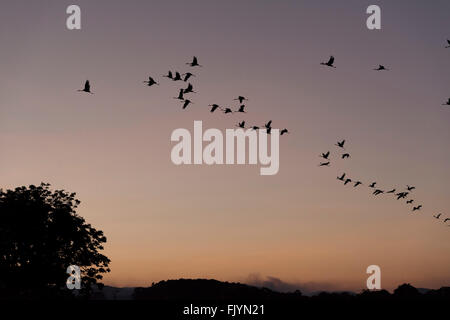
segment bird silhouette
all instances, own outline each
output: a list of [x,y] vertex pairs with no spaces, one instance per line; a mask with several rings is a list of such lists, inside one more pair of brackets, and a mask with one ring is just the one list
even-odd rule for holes
[[412,211],[416,211],[417,209],[417,211],[421,209],[422,207],[422,205],[418,205],[420,206],[413,207]]
[[194,56],[192,62],[185,63],[191,66],[192,67],[193,67],[197,66],[202,67],[202,66],[198,64],[198,60],[196,56]]
[[339,177],[338,175],[337,179],[343,181],[344,181],[344,179],[346,175],[346,173],[343,173],[342,176]]
[[407,192],[401,192],[396,194],[397,198],[397,200],[406,198],[409,193]]
[[347,178],[344,183],[344,185],[348,184],[349,183],[353,181],[349,178]]
[[157,85],[159,85],[159,83],[157,83],[150,75],[148,81],[143,81],[143,83],[147,83],[148,86]]
[[414,200],[412,199],[408,200],[407,199],[406,203],[409,204],[413,203]]
[[217,104],[210,104],[212,105],[208,105],[212,107],[210,111],[211,113],[215,111],[216,109],[220,109],[220,106]]
[[357,187],[358,185],[362,185],[362,182],[358,181],[356,181],[354,185],[354,187]]
[[441,105],[449,105],[450,107],[450,97],[447,102],[446,102]]
[[323,153],[319,156],[321,157],[328,160],[329,159],[330,151],[329,151],[325,153]]
[[92,94],[94,93],[90,91],[90,84],[89,80],[86,80],[85,85],[84,83],[84,88],[76,91],[84,92]]
[[174,97],[175,99],[184,100],[184,98],[183,94],[184,90],[182,89],[180,89],[178,97]]
[[185,109],[189,104],[193,104],[189,99],[185,99],[184,102],[182,109]]
[[340,142],[338,141],[335,145],[341,148],[345,149],[344,146],[346,140],[345,139]]
[[441,215],[441,213],[438,214],[433,216],[434,218],[439,219]]
[[252,126],[252,130],[259,130],[260,129],[259,126]]
[[450,220],[450,218],[446,218],[445,220],[444,218],[444,223],[445,223]]
[[280,133],[281,137],[283,134],[289,134],[290,132],[285,128],[281,130]]
[[163,75],[163,77],[167,77],[168,78],[173,79],[173,76],[172,71],[168,71],[168,74],[167,75]]
[[374,182],[370,184],[369,187],[371,188],[375,188],[376,182]]
[[411,190],[417,189],[413,186],[411,186],[407,185],[407,190],[409,191],[413,191]]
[[322,162],[318,165],[321,166],[329,166],[330,164],[329,160],[328,162]]
[[195,93],[197,92],[193,91],[193,87],[191,83],[189,83],[187,87],[188,88],[185,88],[183,92],[184,94],[189,93]]
[[240,128],[245,128],[245,121],[243,121],[237,124],[239,125],[236,125]]
[[245,105],[241,105],[237,111],[235,112],[246,113],[245,109],[244,111]]
[[395,189],[393,189],[386,192],[387,193],[393,193],[397,190]]
[[329,60],[327,61],[329,62],[323,62],[319,63],[322,65],[326,65],[326,66],[335,68],[337,67],[333,66],[334,60],[335,60],[334,56],[330,56]]
[[271,128],[272,120],[271,120],[265,124],[264,127],[267,129]]
[[384,191],[379,189],[376,189],[373,193],[374,195],[378,195],[384,193]]
[[448,45],[444,48],[450,48],[450,40],[447,39],[447,41]]
[[182,78],[180,73],[179,72],[175,72],[175,75],[172,80],[175,81],[182,81]]
[[185,82],[191,77],[195,77],[195,75],[189,72],[183,74],[184,78],[183,81]]
[[372,70],[380,71],[383,70],[390,70],[386,68],[382,65],[379,65],[378,68]]
[[229,108],[225,108],[223,111],[225,114],[232,113],[234,112]]
[[271,134],[272,127],[271,129],[271,127],[267,127],[269,128],[266,128],[266,132],[267,134]]
[[243,96],[237,96],[239,97],[234,99],[234,100],[238,100],[240,104],[242,104],[244,100],[245,101],[248,101],[248,99]]
[[342,155],[342,159],[345,159],[350,157],[350,154],[346,153],[345,153],[343,154]]

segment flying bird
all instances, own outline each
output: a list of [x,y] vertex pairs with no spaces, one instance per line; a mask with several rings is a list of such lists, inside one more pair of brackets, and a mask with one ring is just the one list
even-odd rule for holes
[[384,191],[379,189],[376,189],[373,193],[374,195],[378,195],[384,193]]
[[196,56],[194,56],[192,62],[185,63],[191,66],[192,67],[193,67],[197,66],[202,67],[202,66],[198,64],[198,60]]
[[184,98],[183,94],[184,90],[182,89],[180,89],[178,97],[174,97],[175,99],[184,100]]
[[143,81],[143,83],[147,83],[148,86],[157,85],[158,85],[160,84],[156,82],[153,78],[149,76],[149,77],[148,81]]
[[189,104],[193,104],[192,103],[189,99],[185,99],[187,100],[184,100],[184,103],[182,109],[185,109]]
[[267,127],[269,128],[266,128],[266,132],[267,134],[271,134],[272,127],[271,129],[271,127]]
[[245,109],[244,111],[245,105],[241,105],[237,111],[235,112],[246,113]]
[[444,223],[445,223],[450,220],[450,218],[446,218],[445,220],[444,218]]
[[163,77],[167,77],[168,78],[173,79],[173,76],[172,71],[168,71],[168,74],[167,75],[163,75]]
[[321,157],[328,160],[329,159],[330,151],[329,151],[325,153],[323,153],[319,156]]
[[252,130],[259,130],[259,126],[252,126]]
[[271,120],[265,124],[264,127],[267,129],[271,128],[271,126],[272,120]]
[[349,158],[350,156],[351,155],[347,153],[343,153],[345,154],[342,154],[342,159]]
[[333,64],[335,59],[334,56],[330,56],[329,60],[327,61],[329,62],[322,62],[319,64],[324,65],[335,68],[337,67],[333,66]]
[[350,182],[352,182],[352,180],[348,178],[347,178],[344,183],[344,185],[345,185]]
[[330,164],[329,160],[328,162],[321,162],[319,166],[329,166]]
[[230,108],[226,108],[223,110],[225,114],[229,113],[233,113],[233,112]]
[[344,179],[346,175],[346,173],[343,173],[342,176],[336,178],[339,180],[344,181]]
[[240,128],[245,128],[245,121],[243,121],[237,124],[239,125],[236,125]]
[[193,91],[193,87],[191,83],[189,83],[187,87],[188,88],[185,88],[183,92],[184,94],[189,93],[195,93],[197,92]]
[[404,198],[406,198],[406,197],[408,194],[408,192],[401,192],[396,194],[397,198],[397,200]]
[[390,70],[386,68],[382,65],[379,65],[378,68],[372,70],[380,71],[383,70]]
[[210,104],[212,105],[208,105],[212,107],[210,111],[211,113],[215,111],[216,109],[220,109],[220,106],[217,104]]
[[175,72],[175,78],[174,76],[172,80],[175,81],[182,81],[181,74],[179,72]]
[[362,185],[362,182],[358,181],[356,181],[354,185],[354,187],[357,187],[358,185]]
[[280,135],[287,134],[291,133],[285,128],[280,131]]
[[412,186],[407,185],[407,190],[410,191],[414,190],[415,188],[416,187]]
[[191,77],[195,77],[195,75],[189,72],[183,74],[184,78],[183,81],[185,82]]
[[338,141],[335,145],[341,148],[345,149],[344,146],[346,140],[342,140],[341,142]]
[[237,96],[239,97],[233,100],[238,100],[240,104],[242,104],[244,100],[245,101],[248,101],[248,99],[243,96]]
[[371,188],[375,188],[376,182],[374,182],[370,184],[369,187]]
[[385,192],[388,193],[393,193],[397,190],[396,189],[392,189],[392,190]]
[[408,200],[407,199],[406,203],[409,204],[413,203],[414,200],[412,199]]
[[84,83],[84,88],[76,91],[84,92],[92,94],[94,93],[90,91],[90,84],[89,80],[86,80],[85,85]]
[[412,211],[420,210],[422,207],[422,205],[420,205],[416,207],[413,207]]
[[433,216],[434,218],[439,219],[441,215],[441,213],[438,214]]

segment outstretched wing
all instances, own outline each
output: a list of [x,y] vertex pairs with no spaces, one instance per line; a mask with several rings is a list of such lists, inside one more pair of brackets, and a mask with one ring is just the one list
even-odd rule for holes
[[198,64],[198,61],[196,55],[195,57],[194,55],[192,64]]
[[90,91],[90,84],[89,80],[86,80],[84,87],[84,91]]
[[334,56],[330,56],[330,58],[328,62],[327,63],[327,64],[332,65],[333,64],[335,59]]

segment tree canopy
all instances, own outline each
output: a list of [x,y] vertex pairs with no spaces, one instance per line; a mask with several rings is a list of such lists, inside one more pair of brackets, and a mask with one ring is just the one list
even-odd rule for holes
[[81,201],[75,198],[76,194],[60,190],[52,191],[48,183],[42,183],[38,186],[19,187],[12,190],[0,190],[0,296],[4,298],[25,297],[33,298],[37,297],[41,298],[51,296],[73,296],[71,291],[66,287],[66,281],[70,275],[65,272],[70,265],[77,265],[81,271],[81,289],[77,291],[80,296],[89,295],[95,285],[102,287],[100,281],[105,273],[111,271],[108,267],[110,260],[99,252],[104,249],[103,245],[107,240],[102,231],[95,229],[75,212]]

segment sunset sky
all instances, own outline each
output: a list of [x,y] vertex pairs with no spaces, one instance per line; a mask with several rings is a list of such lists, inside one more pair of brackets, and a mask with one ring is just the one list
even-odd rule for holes
[[[76,192],[82,202],[78,213],[107,236],[106,254],[113,262],[104,283],[117,286],[147,286],[160,280],[183,278],[211,278],[257,284],[274,278],[304,290],[362,290],[366,284],[366,267],[373,264],[381,266],[383,288],[391,290],[405,281],[417,287],[435,288],[450,284],[450,227],[432,217],[437,213],[450,218],[450,107],[441,105],[450,97],[450,48],[444,49],[450,34],[450,0],[424,1],[233,1],[43,1],[5,0],[0,3],[0,188],[49,182],[53,188]],[[260,176],[259,165],[174,165],[170,159],[172,131],[180,127],[193,131],[194,120],[202,120],[204,128],[232,129],[240,121],[260,125],[272,119],[274,128],[288,128],[291,134],[280,137],[280,170],[276,176]],[[175,96],[183,85],[161,77],[169,70],[192,71],[195,94],[190,95],[194,104],[183,111]],[[373,181],[383,190],[415,185],[412,197],[423,209],[412,214],[410,206],[387,195],[373,196],[367,185]],[[208,105],[214,103],[235,108],[238,94],[249,98],[246,115],[210,113]],[[72,3],[81,6],[82,30],[66,29],[66,7]],[[366,26],[366,8],[372,4],[380,5],[382,30],[369,31]],[[344,186],[335,177],[343,172],[366,185],[360,187]],[[341,161],[335,142],[344,139],[351,159]],[[332,151],[332,167],[318,167],[320,152]],[[141,82],[152,75],[161,85],[148,88]],[[94,95],[77,92],[88,78]],[[192,68],[184,64],[197,55],[202,68]],[[336,69],[319,65],[334,54]],[[386,72],[373,71],[380,63],[391,69]]]

